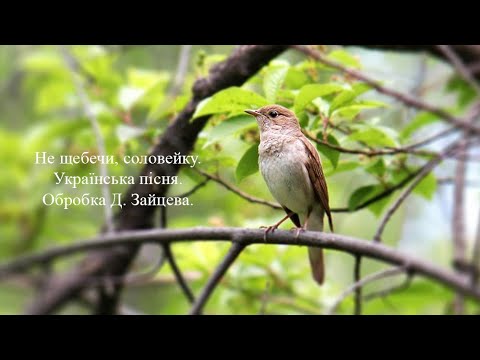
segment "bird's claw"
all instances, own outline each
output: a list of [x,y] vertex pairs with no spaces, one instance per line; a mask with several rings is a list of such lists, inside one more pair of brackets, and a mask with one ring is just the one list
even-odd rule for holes
[[278,227],[277,225],[272,225],[274,226],[262,226],[259,228],[264,229],[265,229],[264,234],[264,241],[267,242],[267,236],[269,232],[273,233]]
[[301,232],[307,231],[306,230],[306,229],[302,227],[296,227],[291,229],[294,231],[294,239],[297,240],[298,240],[298,238]]

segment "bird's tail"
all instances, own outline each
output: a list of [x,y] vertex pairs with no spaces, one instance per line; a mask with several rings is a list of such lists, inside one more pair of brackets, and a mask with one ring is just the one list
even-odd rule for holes
[[[325,273],[324,260],[323,249],[316,247],[309,247],[308,252],[312,275],[313,279],[320,285],[322,285],[324,281]],[[316,212],[312,212],[307,223],[307,230],[314,231],[323,231],[323,218],[324,216],[323,211],[320,213]]]

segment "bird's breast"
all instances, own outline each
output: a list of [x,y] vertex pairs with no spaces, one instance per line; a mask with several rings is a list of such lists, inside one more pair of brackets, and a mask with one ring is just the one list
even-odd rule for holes
[[307,155],[303,145],[300,140],[278,137],[278,139],[268,139],[271,141],[262,141],[259,148],[259,164],[260,170],[270,191],[274,197],[280,204],[297,213],[304,214],[310,209],[314,201],[314,195],[308,173],[304,165]]

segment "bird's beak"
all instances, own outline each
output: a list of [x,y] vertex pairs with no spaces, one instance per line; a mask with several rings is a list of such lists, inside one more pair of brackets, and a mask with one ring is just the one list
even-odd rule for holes
[[255,117],[259,115],[261,115],[258,111],[254,110],[245,110],[245,114],[246,113]]

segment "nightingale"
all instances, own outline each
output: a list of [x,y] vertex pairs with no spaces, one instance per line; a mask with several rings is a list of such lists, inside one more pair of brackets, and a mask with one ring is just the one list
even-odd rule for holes
[[[290,218],[297,228],[297,235],[301,230],[323,231],[323,218],[326,213],[331,231],[333,231],[332,220],[329,205],[328,190],[319,155],[316,149],[303,134],[298,120],[292,111],[279,105],[268,105],[256,110],[244,110],[256,118],[260,130],[259,159],[259,168],[270,192],[288,214],[275,225],[266,228],[266,234],[275,231],[281,223]],[[324,265],[323,250],[320,248],[308,247],[308,254],[313,278],[320,286],[324,280]]]

